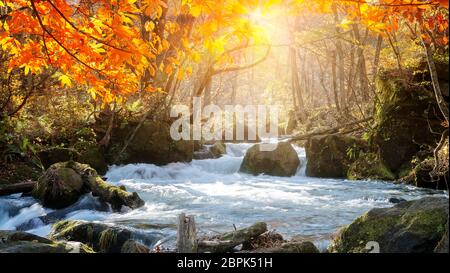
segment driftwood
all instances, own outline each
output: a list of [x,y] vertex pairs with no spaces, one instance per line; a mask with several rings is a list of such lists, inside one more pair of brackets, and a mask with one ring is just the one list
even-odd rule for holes
[[0,187],[0,196],[2,196],[19,193],[27,193],[32,191],[34,186],[37,183],[33,181],[29,182],[25,182],[8,185],[7,185]]
[[210,239],[198,240],[198,251],[203,252],[222,253],[231,251],[237,246],[244,243],[252,240],[267,231],[267,227],[266,223],[262,222],[258,222],[251,226],[250,227],[226,233],[215,238]]
[[369,117],[364,119],[353,122],[348,123],[332,128],[314,132],[303,134],[292,136],[287,136],[283,138],[282,139],[282,140],[287,139],[290,141],[306,140],[310,138],[315,136],[339,133],[341,129],[347,129],[342,132],[343,133],[350,133],[356,131],[355,129],[348,129],[354,126],[358,125],[362,123],[367,122],[373,119],[373,117]]
[[187,216],[183,213],[178,216],[177,239],[177,253],[197,253],[197,243],[196,232],[195,221],[193,216]]

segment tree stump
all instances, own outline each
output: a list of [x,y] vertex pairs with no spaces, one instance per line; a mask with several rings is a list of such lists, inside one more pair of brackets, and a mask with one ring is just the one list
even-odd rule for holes
[[196,230],[194,216],[187,216],[183,213],[181,213],[178,218],[177,231],[177,253],[197,253],[198,246],[197,241],[196,234]]

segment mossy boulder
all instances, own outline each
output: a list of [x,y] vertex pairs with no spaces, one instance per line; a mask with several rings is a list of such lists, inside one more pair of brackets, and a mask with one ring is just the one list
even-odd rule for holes
[[406,175],[401,177],[398,181],[404,183],[413,185],[419,187],[435,189],[442,190],[448,190],[447,186],[448,176],[448,164],[444,173],[435,175],[433,175],[436,162],[435,159],[430,157],[423,160],[413,167]]
[[349,136],[337,134],[332,135],[318,136],[310,138],[307,142],[305,147],[307,160],[306,173],[308,176],[330,178],[343,178],[347,176],[347,173],[351,164],[360,153],[368,150],[367,143],[363,140]]
[[261,144],[256,144],[247,150],[246,154],[240,168],[241,172],[249,173],[255,175],[264,174],[276,176],[294,176],[300,164],[300,160],[296,152],[290,143],[286,142],[280,142],[274,151],[261,151]]
[[404,75],[400,75],[397,71],[387,71],[379,74],[376,83],[378,100],[376,105],[374,117],[374,128],[370,137],[370,142],[376,145],[378,149],[379,157],[392,172],[397,173],[405,163],[410,161],[417,153],[425,147],[434,147],[439,140],[440,135],[432,132],[442,132],[444,128],[440,125],[443,119],[440,113],[426,67],[411,68],[403,73],[411,76],[411,79],[405,79]]
[[136,252],[139,253],[146,252],[148,248],[133,240],[132,239],[132,232],[126,229],[117,227],[109,226],[105,224],[84,222],[82,221],[74,221],[64,220],[53,225],[53,229],[49,237],[55,240],[65,240],[81,242],[93,248],[95,251],[105,253],[119,253],[123,252],[130,253]]
[[40,200],[44,206],[52,208],[64,208],[76,202],[86,191],[81,175],[74,170],[59,163],[58,163],[51,166],[39,179],[32,192],[33,197]]
[[350,225],[341,229],[338,233],[329,249],[330,252],[349,253],[369,252],[366,246],[369,242],[378,242],[381,253],[400,253],[433,252],[444,233],[445,226],[448,220],[449,203],[448,198],[426,197],[419,200],[402,202],[390,208],[377,208],[371,210],[357,219]]
[[32,193],[33,197],[41,201],[44,206],[52,208],[62,208],[73,204],[83,195],[91,191],[94,196],[99,196],[101,201],[108,202],[114,210],[119,211],[124,206],[134,209],[144,205],[144,201],[135,192],[131,193],[120,187],[114,186],[109,184],[102,179],[93,168],[88,165],[72,161],[57,163],[51,166],[38,181],[35,186]]
[[28,233],[19,231],[0,231],[0,253],[92,253],[94,252],[91,248],[84,244],[77,242],[68,241],[60,242],[37,236],[33,234]]
[[170,135],[170,122],[161,120],[160,121],[146,120],[138,130],[133,139],[129,144],[125,152],[117,158],[117,155],[128,140],[130,136],[138,125],[138,122],[131,121],[115,129],[112,134],[111,147],[107,154],[107,162],[125,164],[134,163],[149,163],[159,165],[164,165],[173,162],[189,162],[193,160],[194,145],[194,141],[185,141],[187,140],[174,141]]
[[389,180],[391,181],[396,179],[396,176],[391,172],[389,168],[387,168],[383,162],[381,162],[376,154],[372,153],[361,153],[358,157],[349,167],[347,174],[347,178],[351,180],[371,179],[378,180]]

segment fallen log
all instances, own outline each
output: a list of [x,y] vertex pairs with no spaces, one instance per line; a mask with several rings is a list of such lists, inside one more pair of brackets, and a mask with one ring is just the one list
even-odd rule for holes
[[0,196],[11,195],[11,194],[22,193],[27,193],[32,191],[34,186],[36,183],[35,181],[32,181],[28,182],[23,182],[9,185],[1,186],[0,189]]
[[267,224],[263,222],[258,222],[249,227],[224,234],[213,238],[209,238],[198,241],[198,252],[205,252],[220,253],[229,252],[233,250],[237,246],[244,243],[252,240],[267,231]]
[[343,134],[350,133],[355,131],[355,129],[349,129],[347,128],[352,127],[358,125],[362,123],[367,122],[373,119],[373,117],[369,117],[364,119],[348,123],[332,128],[314,132],[292,136],[286,136],[280,140],[284,140],[288,139],[290,141],[306,140],[310,138],[315,136],[339,133],[341,129],[347,129],[342,132]]

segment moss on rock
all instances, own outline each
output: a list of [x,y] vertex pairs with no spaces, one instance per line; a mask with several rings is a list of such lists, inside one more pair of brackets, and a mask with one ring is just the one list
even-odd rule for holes
[[265,174],[277,176],[293,176],[296,172],[300,164],[300,160],[296,152],[290,143],[284,142],[280,142],[274,151],[261,151],[261,144],[256,144],[247,150],[246,154],[240,168],[241,172],[249,173],[254,175]]
[[448,198],[441,198],[427,197],[419,200],[413,201],[402,202],[391,208],[381,208],[373,209],[355,220],[352,224],[340,230],[329,249],[332,252],[348,253],[349,252],[369,252],[366,248],[366,244],[372,241],[379,243],[381,252],[389,253],[400,252],[404,253],[419,252],[433,252],[444,232],[444,227],[448,219]]
[[403,165],[408,162],[425,146],[433,147],[440,136],[431,132],[439,132],[443,131],[441,124],[442,117],[438,108],[431,84],[428,80],[426,75],[427,71],[426,67],[418,66],[403,73],[412,77],[405,80],[404,75],[398,73],[398,71],[385,71],[378,76],[376,83],[378,97],[379,99],[376,104],[374,118],[374,128],[371,133],[369,141],[377,146],[379,157],[392,172],[398,173]]
[[123,206],[127,206],[133,209],[143,206],[145,202],[135,192],[131,193],[120,187],[111,185],[106,182],[99,176],[95,170],[88,165],[72,161],[57,163],[51,166],[40,179],[33,190],[33,196],[41,201],[45,206],[53,208],[60,208],[68,206],[74,203],[84,194],[90,192],[95,196],[98,196],[102,201],[110,203],[114,210],[119,211]]
[[97,252],[110,253],[120,253],[124,244],[132,238],[132,234],[129,230],[98,223],[91,223],[80,221],[63,220],[53,225],[53,229],[50,238],[57,240],[65,240],[81,242],[91,247]]
[[392,181],[396,179],[395,175],[391,172],[389,168],[386,167],[384,163],[379,160],[377,155],[373,153],[363,153],[359,155],[358,159],[351,164],[347,172],[347,178],[351,180],[369,179],[380,180],[387,180]]
[[0,237],[1,241],[0,246],[0,253],[92,253],[94,252],[91,248],[84,244],[78,242],[66,241],[56,241],[41,237],[29,233],[18,231],[0,231]]
[[125,152],[118,158],[118,154],[127,142],[131,134],[140,122],[129,121],[122,126],[115,128],[112,134],[111,146],[106,155],[108,162],[118,164],[141,163],[149,163],[159,165],[164,165],[173,162],[189,162],[193,160],[194,145],[194,141],[185,141],[187,140],[174,141],[170,135],[170,122],[161,120],[146,120],[138,130],[133,139],[129,144]]
[[306,154],[308,163],[306,167],[306,175],[314,177],[329,177],[333,178],[346,177],[350,165],[360,153],[366,151],[368,148],[367,143],[363,140],[353,137],[336,134],[332,135],[318,136],[310,138],[306,144]]
[[33,197],[40,200],[44,206],[54,208],[62,208],[70,205],[76,202],[80,196],[85,193],[85,190],[82,178],[79,174],[72,169],[67,167],[62,163],[56,163],[50,167],[38,181],[35,186],[32,192]]

